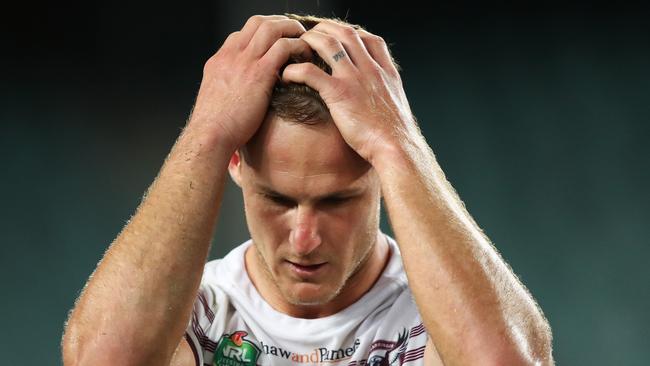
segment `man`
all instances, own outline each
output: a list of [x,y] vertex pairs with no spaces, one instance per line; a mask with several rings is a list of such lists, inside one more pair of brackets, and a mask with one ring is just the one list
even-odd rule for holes
[[[89,280],[70,317],[63,341],[63,356],[65,365],[269,365],[329,363],[351,365],[484,365],[552,365],[550,328],[535,302],[472,219],[444,175],[412,116],[396,67],[382,38],[338,20],[293,16],[252,16],[240,31],[231,34],[207,64],[193,113],[133,218],[115,240]],[[202,273],[228,172],[242,189],[251,239],[221,260],[208,263]],[[378,231],[380,196],[385,203],[398,243]]]

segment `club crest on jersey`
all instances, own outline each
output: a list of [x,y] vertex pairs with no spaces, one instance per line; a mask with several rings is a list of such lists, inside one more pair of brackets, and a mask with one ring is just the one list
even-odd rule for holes
[[255,366],[261,351],[259,347],[249,340],[245,338],[248,334],[246,331],[236,331],[231,334],[224,334],[219,341],[214,354],[214,366]]
[[374,355],[367,361],[367,365],[372,366],[383,366],[402,365],[404,362],[405,354],[409,338],[409,332],[405,328],[402,333],[399,334],[397,342],[389,341],[383,341],[381,340],[374,343],[370,348],[376,347],[376,349],[385,349],[384,355]]

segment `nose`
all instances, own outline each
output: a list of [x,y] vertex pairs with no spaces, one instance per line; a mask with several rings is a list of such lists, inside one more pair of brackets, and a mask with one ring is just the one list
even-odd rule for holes
[[317,248],[321,244],[321,240],[318,229],[318,222],[316,213],[312,208],[301,206],[299,206],[296,213],[295,222],[290,235],[290,242],[295,254],[300,255],[307,255]]

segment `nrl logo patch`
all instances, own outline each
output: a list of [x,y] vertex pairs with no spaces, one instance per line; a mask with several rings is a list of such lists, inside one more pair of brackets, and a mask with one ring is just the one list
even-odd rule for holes
[[214,366],[255,366],[261,351],[259,347],[245,338],[249,334],[244,331],[236,331],[230,335],[224,334],[219,341],[214,354]]

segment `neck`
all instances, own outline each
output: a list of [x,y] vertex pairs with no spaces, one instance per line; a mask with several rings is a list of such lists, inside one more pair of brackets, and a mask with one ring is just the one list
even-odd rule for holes
[[264,300],[276,310],[293,317],[300,318],[320,318],[335,314],[353,304],[371,289],[382,273],[390,257],[390,249],[385,235],[378,231],[375,243],[355,272],[348,278],[340,292],[333,299],[326,303],[313,305],[293,304],[285,299],[269,274],[265,272],[266,266],[254,246],[249,247],[245,255],[246,270],[252,283]]

